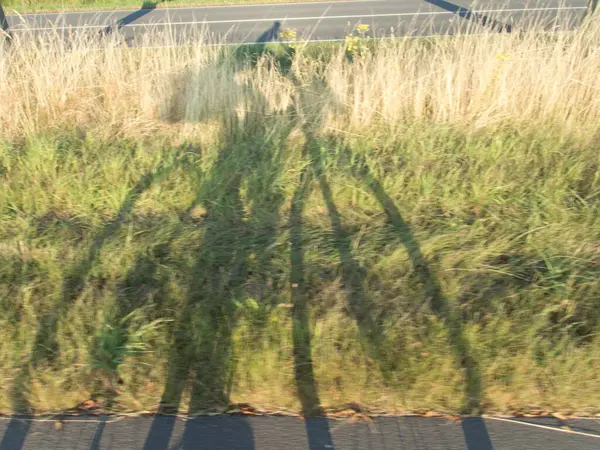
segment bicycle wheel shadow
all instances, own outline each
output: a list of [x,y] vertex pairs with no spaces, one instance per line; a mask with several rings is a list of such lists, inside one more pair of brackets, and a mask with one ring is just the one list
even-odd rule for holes
[[432,312],[444,323],[448,333],[448,340],[456,359],[465,373],[464,397],[462,411],[467,417],[460,421],[468,450],[489,450],[493,448],[484,420],[480,417],[482,396],[481,371],[478,363],[473,355],[468,339],[465,335],[460,318],[450,302],[444,295],[439,281],[422,252],[421,248],[409,224],[405,221],[391,196],[386,192],[383,185],[374,175],[364,157],[352,158],[350,150],[344,149],[347,161],[353,161],[350,165],[350,174],[366,185],[382,208],[387,218],[389,224],[397,234],[407,252],[414,271],[425,291],[425,295],[429,299]]
[[271,28],[266,31],[259,36],[255,43],[261,44],[269,42],[274,42],[279,40],[281,26],[281,22],[276,21]]

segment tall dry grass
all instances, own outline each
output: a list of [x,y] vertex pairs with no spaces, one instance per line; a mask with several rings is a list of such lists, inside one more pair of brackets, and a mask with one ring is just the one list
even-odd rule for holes
[[[359,129],[377,124],[396,125],[417,120],[453,123],[479,127],[506,121],[518,123],[554,122],[569,128],[596,124],[600,117],[600,27],[597,16],[575,31],[552,34],[532,31],[510,34],[488,33],[472,36],[444,37],[418,40],[402,39],[371,44],[358,61],[350,64],[342,46],[334,46],[320,58],[305,57],[311,46],[299,45],[292,62],[294,74],[300,81],[306,94],[319,100],[320,111],[329,113],[327,126]],[[271,110],[285,110],[291,103],[294,90],[288,77],[263,64],[240,73],[233,49],[199,43],[176,48],[173,33],[146,36],[144,44],[153,48],[129,49],[114,35],[100,45],[97,38],[81,35],[65,40],[56,33],[33,39],[22,38],[0,50],[0,119],[2,136],[10,138],[57,128],[76,126],[104,130],[120,135],[150,134],[170,121],[175,109],[177,117],[196,120],[215,111],[243,109],[247,92],[240,78],[247,78],[253,84],[251,91],[263,93]]]

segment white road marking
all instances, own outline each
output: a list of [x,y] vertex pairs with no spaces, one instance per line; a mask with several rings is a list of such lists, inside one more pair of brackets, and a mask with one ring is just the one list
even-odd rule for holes
[[[185,11],[194,10],[217,9],[225,9],[248,8],[261,7],[265,8],[270,7],[295,6],[318,6],[342,4],[378,3],[388,1],[386,0],[339,0],[325,1],[297,2],[259,3],[244,4],[224,5],[208,5],[193,7],[155,8],[154,10],[161,11]],[[16,14],[20,17],[52,16],[56,16],[77,15],[75,16],[90,15],[112,14],[121,13],[133,13],[141,9],[119,9],[117,10],[81,11],[71,11],[56,13],[34,13]]]
[[[454,15],[454,12],[446,11],[435,11],[429,12],[390,13],[386,14],[365,14],[326,16],[327,15],[304,17],[287,17],[267,18],[245,19],[235,19],[204,21],[166,22],[133,23],[122,26],[124,28],[164,26],[224,24],[229,23],[278,22],[308,21],[317,20],[321,21],[330,20],[353,19],[365,19],[381,17],[391,17],[414,16]],[[469,11],[473,14],[504,13],[509,12],[525,12],[548,11],[571,10],[586,10],[588,7],[559,7],[537,8],[523,8]],[[48,27],[18,28],[17,24],[11,27],[11,31],[39,31],[50,30],[54,31],[63,30],[92,29],[96,29],[109,28],[115,24],[104,24],[102,25],[54,26]]]
[[[279,41],[282,43],[304,44],[311,43],[337,43],[344,42],[344,38],[323,38],[311,39],[304,38],[294,41]],[[387,40],[391,41],[405,39],[412,39],[435,38],[444,37],[437,34],[416,34],[397,37],[393,36],[380,38],[380,40]],[[188,44],[176,45],[140,45],[135,48],[150,49],[150,50],[159,49],[191,47],[197,47],[199,44]],[[242,41],[236,41],[232,42],[221,42],[217,43],[205,42],[199,45],[209,47],[237,46],[249,43]],[[107,49],[104,47],[98,47],[94,48],[87,48],[84,50],[74,50],[77,52],[85,52],[96,51],[101,52]],[[486,33],[472,33],[468,36],[486,36]],[[554,31],[541,31],[540,34],[554,35]],[[120,48],[116,46],[115,50],[119,50]]]

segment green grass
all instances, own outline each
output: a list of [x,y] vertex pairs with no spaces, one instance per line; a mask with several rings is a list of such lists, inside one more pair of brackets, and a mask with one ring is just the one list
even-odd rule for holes
[[[593,125],[599,111],[590,70],[600,62],[578,35],[571,41],[491,36],[488,42],[470,38],[373,44],[347,58],[343,47],[210,49],[203,47],[150,50],[111,48],[93,53],[57,46],[54,53],[16,42],[1,85],[15,94],[0,112],[5,121],[0,145],[0,411],[58,411],[92,398],[111,411],[154,410],[221,411],[233,402],[316,415],[355,402],[374,410],[399,412],[435,410],[448,413],[536,411],[589,414],[598,412],[600,355],[600,136]],[[518,55],[520,45],[533,55],[535,66],[524,58],[499,63],[489,52]],[[581,72],[557,69],[567,57]],[[556,78],[544,85],[530,81],[551,72]],[[557,47],[546,60],[548,44]],[[400,91],[396,104],[387,100]]]
[[[526,407],[580,411],[597,404],[599,267],[598,162],[597,144],[555,135],[551,129],[524,134],[510,128],[490,136],[484,131],[470,135],[448,127],[423,123],[406,128],[402,138],[386,141],[385,135],[356,140],[330,136],[288,138],[293,124],[263,124],[225,134],[213,148],[171,147],[162,140],[105,142],[66,135],[39,137],[2,147],[1,291],[2,379],[28,378],[20,403],[38,410],[67,408],[88,397],[104,398],[115,409],[153,409],[159,400],[176,405],[186,393],[192,410],[205,409],[236,400],[274,407],[299,408],[299,400],[333,406],[353,401],[383,409],[460,411],[471,403],[498,410]],[[2,409],[11,409],[10,382],[1,384]]]

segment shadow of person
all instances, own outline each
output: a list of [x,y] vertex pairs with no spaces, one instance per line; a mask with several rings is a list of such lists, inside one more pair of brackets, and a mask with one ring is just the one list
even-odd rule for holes
[[493,450],[493,446],[484,421],[482,417],[470,417],[468,418],[464,418],[461,422],[461,426],[463,431],[466,447],[467,445],[467,450]]
[[226,417],[206,417],[189,419],[186,424],[184,433],[177,443],[171,448],[178,448],[187,449],[202,448],[220,450],[253,450],[255,446],[253,437],[252,430],[246,418],[239,416],[228,416]]
[[280,32],[281,26],[280,22],[275,22],[273,26],[262,34],[254,43],[239,45],[234,53],[235,60],[248,62],[250,66],[255,67],[258,62],[263,58],[267,58],[268,63],[275,66],[278,71],[285,75],[290,75],[292,63],[295,53],[295,47],[285,43],[280,42]]
[[[185,394],[189,392],[188,415],[204,411],[223,411],[227,409],[235,370],[235,360],[232,354],[232,341],[237,319],[237,308],[248,298],[247,285],[250,280],[256,282],[268,270],[269,248],[276,236],[278,210],[284,198],[276,184],[283,164],[280,159],[284,152],[284,139],[290,130],[288,125],[278,120],[277,113],[269,118],[267,101],[252,86],[252,79],[242,86],[234,79],[235,71],[230,71],[230,86],[220,85],[219,92],[235,97],[230,108],[198,107],[205,112],[195,117],[188,117],[185,112],[171,113],[168,120],[198,121],[216,119],[222,124],[218,156],[209,171],[202,177],[196,198],[187,213],[201,209],[201,241],[194,245],[193,264],[188,274],[187,298],[175,321],[166,381],[158,412],[146,440],[145,449],[167,448],[173,433],[176,417],[164,415],[179,413]],[[196,73],[184,74],[174,82],[180,86],[174,104],[205,101],[205,97],[195,97],[196,84],[218,73],[211,68]],[[252,429],[242,417],[238,419],[231,440],[214,442],[210,448],[253,448]],[[194,444],[209,419],[187,420],[181,440],[184,446]],[[237,101],[246,106],[242,117],[238,117]],[[226,418],[212,424],[218,429],[229,423]]]
[[333,243],[337,250],[340,263],[340,273],[347,296],[349,311],[358,325],[361,334],[368,344],[371,355],[381,364],[381,359],[378,351],[380,347],[381,337],[381,327],[376,323],[371,314],[374,308],[370,297],[363,287],[365,273],[358,262],[354,257],[352,250],[352,239],[343,224],[341,214],[335,202],[325,169],[325,162],[318,139],[307,128],[305,132],[308,150],[312,164],[312,169],[321,191],[329,217],[331,226]]
[[[352,175],[364,180],[382,207],[408,253],[415,272],[424,288],[426,297],[431,303],[431,309],[445,323],[448,330],[450,344],[466,376],[463,414],[478,414],[481,409],[481,376],[478,364],[474,358],[468,341],[463,332],[460,320],[444,295],[438,280],[430,268],[409,226],[403,219],[396,205],[373,175],[364,160],[352,166]],[[347,293],[349,311],[357,323],[361,334],[368,344],[369,351],[384,372],[386,368],[385,355],[380,352],[382,337],[379,319],[372,317],[373,303],[364,287],[364,272],[353,256],[351,237],[343,226],[341,215],[335,203],[332,191],[327,179],[325,157],[317,130],[322,128],[321,122],[327,111],[323,110],[320,114],[302,114],[306,116],[311,116],[311,120],[304,120],[302,127],[306,142],[305,153],[311,163],[311,171],[319,185],[330,220],[335,246],[339,254],[341,277]],[[491,443],[483,420],[464,427],[467,441],[476,441],[485,448],[491,448]],[[299,110],[303,111],[316,103],[314,98],[307,97],[304,83],[291,74],[298,91]],[[301,186],[297,192],[298,198],[303,198],[307,181],[302,179]],[[292,223],[292,251],[300,245],[293,242],[301,242],[300,237],[294,237],[294,229]],[[307,404],[316,403],[316,395],[305,395]],[[310,354],[305,354],[298,358],[300,363],[310,359]],[[299,253],[295,257],[297,266],[301,267],[301,257]],[[301,275],[297,275],[295,280],[302,281]],[[301,223],[300,219],[296,217],[294,223]],[[343,149],[341,153],[349,153],[348,149]],[[393,364],[386,369],[393,369]]]
[[274,42],[279,40],[280,34],[281,23],[278,21],[276,21],[271,28],[266,31],[259,36],[256,41],[257,44],[262,44],[270,42]]
[[162,165],[155,171],[148,172],[142,176],[126,195],[114,218],[110,221],[91,239],[91,243],[84,254],[72,264],[63,280],[61,294],[57,301],[54,309],[50,314],[46,314],[40,319],[33,348],[31,354],[30,364],[35,368],[41,361],[52,361],[59,352],[59,346],[56,335],[59,324],[83,290],[93,267],[103,247],[118,231],[127,221],[141,195],[187,160],[183,157],[175,156],[174,162]]
[[[191,385],[191,398],[188,412],[193,414],[201,410],[227,406],[233,368],[231,353],[232,332],[235,325],[235,304],[241,299],[248,251],[244,241],[245,230],[243,206],[239,194],[241,179],[237,165],[240,158],[235,145],[226,145],[212,170],[207,185],[198,196],[212,199],[207,209],[202,243],[195,256],[196,260],[190,274],[187,300],[176,321],[173,342],[170,352],[168,373],[159,411],[163,413],[177,413],[186,387]],[[172,419],[159,421],[158,417],[153,424],[145,444],[144,449],[167,449],[174,424]],[[236,438],[245,444],[252,442],[251,429],[242,423],[237,429]],[[196,428],[189,421],[184,428],[183,442],[192,442]]]

